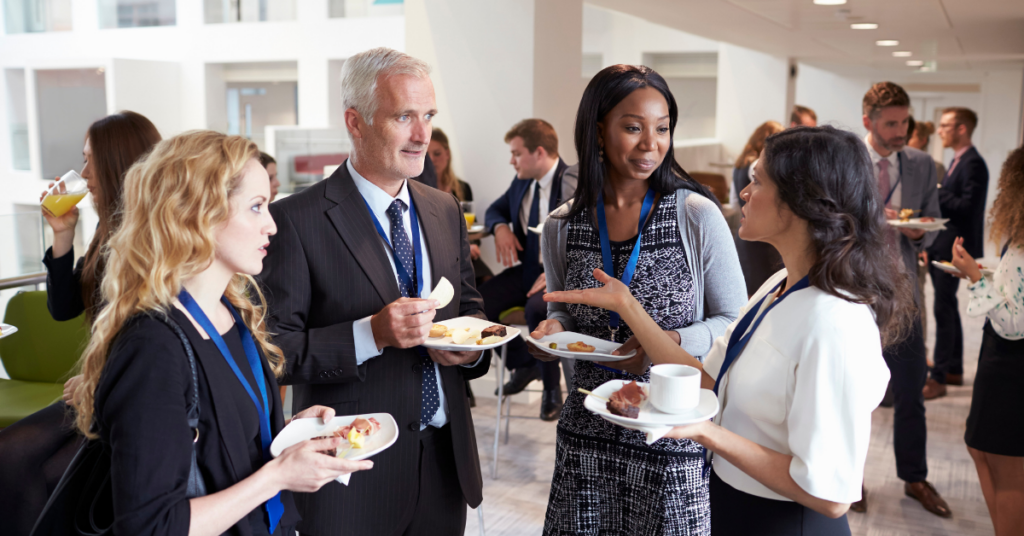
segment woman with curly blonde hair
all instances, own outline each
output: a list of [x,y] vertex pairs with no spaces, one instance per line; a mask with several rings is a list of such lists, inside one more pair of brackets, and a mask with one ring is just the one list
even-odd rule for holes
[[1014,151],[1004,163],[998,185],[1000,190],[990,213],[991,238],[1002,250],[1002,257],[992,276],[983,276],[977,263],[963,247],[963,238],[957,238],[952,250],[952,263],[971,283],[967,288],[970,294],[967,312],[970,316],[986,316],[982,343],[965,438],[968,449],[975,463],[984,496],[997,536],[1019,535],[1024,523],[1024,429],[1019,424],[1024,421],[1024,333],[1024,185],[1024,146]]
[[[269,440],[285,425],[275,377],[283,371],[283,356],[271,342],[264,322],[265,301],[250,276],[260,272],[269,239],[277,230],[267,209],[271,188],[256,145],[244,138],[207,131],[192,131],[159,143],[148,157],[131,168],[125,180],[122,224],[106,245],[106,273],[100,288],[105,305],[93,323],[91,340],[82,357],[81,404],[76,418],[79,431],[110,449],[113,534],[292,534],[299,518],[289,491],[313,491],[342,474],[371,467],[370,462],[351,462],[317,453],[335,447],[336,439],[310,440],[286,450],[277,459],[269,459]],[[333,418],[333,409],[313,406],[296,417]],[[199,420],[190,424],[188,410],[198,396]],[[185,337],[195,352],[193,362],[179,337]],[[189,485],[197,465],[202,486]]]

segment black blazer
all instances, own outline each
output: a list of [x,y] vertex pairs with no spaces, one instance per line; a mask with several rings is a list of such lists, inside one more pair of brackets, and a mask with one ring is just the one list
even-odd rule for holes
[[81,277],[84,264],[84,256],[74,265],[74,248],[59,258],[53,258],[52,247],[47,249],[43,259],[43,262],[47,269],[47,306],[54,320],[63,321],[74,319],[84,312],[84,301],[82,296]]
[[[334,408],[339,416],[385,411],[395,417],[401,431],[397,443],[374,458],[374,470],[353,475],[349,486],[330,483],[313,495],[298,494],[296,500],[304,519],[299,531],[315,534],[390,534],[413,512],[419,487],[419,426],[422,371],[416,349],[385,348],[383,354],[357,366],[352,323],[377,312],[401,296],[384,244],[379,239],[367,208],[344,163],[330,178],[269,206],[279,231],[271,239],[260,280],[270,307],[270,326],[287,359],[285,382],[294,385],[294,411],[319,403]],[[484,317],[482,299],[475,287],[465,221],[455,197],[411,180],[407,184],[426,238],[434,287],[442,275],[452,282],[457,295],[448,306],[437,311],[435,321],[467,315]],[[440,367],[459,481],[466,501],[475,508],[482,500],[482,477],[464,380],[486,375],[490,362],[484,358],[477,367]]]
[[[485,215],[485,227],[492,232],[496,224],[510,224],[517,240],[525,247],[527,230],[521,228],[519,217],[521,205],[526,193],[533,184],[533,180],[523,180],[514,177],[508,190],[491,204]],[[551,212],[568,200],[563,197],[563,174],[568,167],[560,157],[552,181],[547,212]],[[539,259],[525,259],[525,249],[520,255],[521,260],[525,263],[529,261],[535,264],[539,263]]]
[[[181,341],[173,331],[160,320],[140,315],[128,322],[116,339],[96,390],[95,405],[100,437],[112,450],[112,480],[115,514],[114,534],[127,535],[180,535],[189,533],[190,509],[186,488],[191,463],[192,430],[187,426],[187,405],[192,384],[188,360]],[[172,307],[171,316],[187,334],[195,351],[199,389],[200,412],[197,460],[209,494],[224,490],[254,473],[249,454],[249,441],[245,439],[239,420],[240,411],[256,411],[251,405],[239,409],[227,388],[234,386],[242,390],[236,377],[217,349],[202,337],[185,314]],[[263,364],[271,407],[271,429],[276,436],[284,424],[277,383],[264,357]],[[299,517],[291,492],[281,492],[285,511],[279,526],[285,527],[297,525]],[[239,536],[252,535],[248,518],[243,518],[227,532]]]
[[963,236],[965,249],[976,258],[984,256],[984,221],[989,175],[986,163],[975,147],[971,146],[962,156],[955,169],[944,178],[939,189],[938,194],[942,217],[951,219],[946,224],[946,230],[940,231],[929,251],[930,257],[936,260],[951,260],[953,242],[959,236]]

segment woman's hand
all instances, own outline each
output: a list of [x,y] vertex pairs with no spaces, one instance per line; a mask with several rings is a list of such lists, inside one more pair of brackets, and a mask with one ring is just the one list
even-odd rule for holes
[[320,418],[324,424],[325,424],[334,418],[335,414],[334,409],[326,406],[314,405],[294,415],[289,421],[296,419],[315,418]]
[[[654,364],[644,349],[635,335],[634,335],[616,350],[612,352],[615,355],[625,355],[636,349],[636,355],[626,360],[602,363],[605,366],[625,371],[635,375],[643,375],[647,370],[650,365]],[[665,330],[664,332],[678,345],[680,340],[679,333],[673,330]]]
[[707,435],[709,428],[716,426],[711,420],[707,421],[702,421],[698,423],[689,425],[675,427],[667,434],[663,437],[677,439],[690,439],[703,444],[703,440]]
[[[55,235],[60,234],[69,233],[73,236],[79,217],[79,211],[77,206],[76,206],[60,217],[53,217],[44,210],[41,211],[53,230]],[[58,183],[57,181],[49,183],[48,188],[41,193],[39,200],[42,201],[52,187],[56,184],[57,188],[56,193],[66,193],[66,188],[63,182]]]
[[952,250],[952,264],[959,270],[963,277],[969,279],[973,284],[981,279],[982,275],[976,261],[963,247],[963,237],[958,237],[954,243]]
[[557,302],[579,304],[583,304],[621,313],[630,303],[635,301],[627,286],[620,281],[608,275],[600,269],[594,269],[593,276],[605,286],[601,287],[582,290],[560,291],[551,292],[544,295],[544,301],[549,302]]
[[479,246],[475,244],[470,244],[470,255],[472,260],[478,260],[480,257],[480,250]]
[[66,403],[76,407],[81,401],[81,396],[77,391],[82,382],[83,376],[80,374],[70,378],[64,385],[62,400]]
[[[541,321],[537,328],[529,335],[533,338],[538,340],[546,336],[565,331],[563,325],[557,320],[548,320]],[[533,357],[546,362],[558,360],[559,357],[543,350],[532,344],[527,344],[528,350]]]
[[342,475],[373,468],[373,462],[368,460],[358,461],[351,461],[324,454],[328,450],[337,449],[344,440],[343,438],[310,439],[283,450],[281,455],[263,467],[273,472],[276,489],[310,493],[317,491],[324,485]]

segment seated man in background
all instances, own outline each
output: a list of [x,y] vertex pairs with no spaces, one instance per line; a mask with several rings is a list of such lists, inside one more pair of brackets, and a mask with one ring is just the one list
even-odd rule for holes
[[[485,302],[485,311],[489,320],[498,322],[501,312],[513,307],[524,306],[527,325],[531,332],[547,315],[547,307],[542,298],[546,287],[540,250],[540,234],[529,230],[541,227],[550,212],[572,197],[576,188],[576,179],[565,175],[567,165],[559,158],[557,133],[549,123],[540,119],[526,119],[516,124],[504,137],[511,150],[511,163],[517,172],[509,189],[486,210],[485,225],[494,235],[498,259],[507,268],[479,288]],[[562,405],[558,361],[542,363],[529,354],[525,341],[517,338],[508,344],[506,366],[513,371],[510,381],[505,384],[503,394],[510,395],[520,392],[533,380],[543,377],[544,389],[540,418],[548,421],[558,420]]]

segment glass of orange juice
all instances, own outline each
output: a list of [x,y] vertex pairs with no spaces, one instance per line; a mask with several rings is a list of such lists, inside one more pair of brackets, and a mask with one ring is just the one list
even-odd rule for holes
[[48,189],[41,203],[42,210],[56,218],[63,216],[81,201],[88,193],[87,182],[76,171],[72,170],[65,174],[52,185]]
[[468,228],[472,227],[475,221],[475,215],[473,211],[473,203],[470,201],[461,202],[464,217]]

